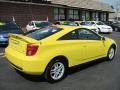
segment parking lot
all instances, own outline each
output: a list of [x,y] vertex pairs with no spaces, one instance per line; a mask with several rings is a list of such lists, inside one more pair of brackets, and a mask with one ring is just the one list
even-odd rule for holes
[[37,90],[120,90],[120,70],[119,72],[120,64],[120,32],[114,32],[111,34],[102,34],[105,36],[110,37],[116,40],[118,47],[117,54],[113,61],[109,62],[108,62],[103,59],[86,64],[81,65],[77,67],[72,68],[69,70],[69,74],[68,77],[61,81],[57,83],[53,84],[51,84],[45,81],[42,77],[43,76],[29,76],[21,73],[11,68],[4,55],[4,48],[6,47],[1,47],[0,50],[0,90]]

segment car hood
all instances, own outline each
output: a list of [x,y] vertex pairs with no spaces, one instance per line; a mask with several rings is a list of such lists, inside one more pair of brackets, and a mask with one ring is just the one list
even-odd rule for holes
[[112,28],[110,26],[106,25],[98,25],[99,28]]
[[89,29],[98,29],[94,26],[84,26],[86,25],[82,26]]

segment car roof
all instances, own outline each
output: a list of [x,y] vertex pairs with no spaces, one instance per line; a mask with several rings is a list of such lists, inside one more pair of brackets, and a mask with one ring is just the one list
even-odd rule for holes
[[82,26],[74,26],[62,25],[54,25],[59,28],[63,28],[65,30],[70,31],[81,28],[85,28]]

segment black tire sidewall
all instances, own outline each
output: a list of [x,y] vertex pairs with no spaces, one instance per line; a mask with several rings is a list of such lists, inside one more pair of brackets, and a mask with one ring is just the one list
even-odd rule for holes
[[[59,59],[56,59],[54,60],[48,64],[48,65],[44,74],[45,79],[49,82],[52,83],[54,83],[60,81],[66,77],[67,75],[67,66],[65,62]],[[58,62],[61,62],[64,66],[64,70],[65,68],[63,76],[59,79],[57,80],[55,80],[51,77],[50,72],[51,69],[54,64]]]

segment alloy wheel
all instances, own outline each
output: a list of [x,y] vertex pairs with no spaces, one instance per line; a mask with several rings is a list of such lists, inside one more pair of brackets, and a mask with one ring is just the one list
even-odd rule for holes
[[51,78],[55,80],[59,80],[64,74],[65,70],[64,64],[60,62],[56,62],[56,64],[55,62],[51,68],[50,73]]

